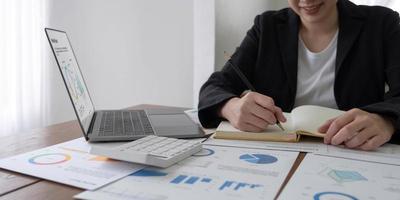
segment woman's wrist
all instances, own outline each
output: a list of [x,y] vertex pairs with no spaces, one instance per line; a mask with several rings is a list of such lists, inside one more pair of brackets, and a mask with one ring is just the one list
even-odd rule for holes
[[222,105],[218,112],[218,116],[225,119],[228,119],[230,114],[229,114],[232,109],[230,108],[234,103],[240,99],[241,98],[235,97],[232,98],[225,102],[226,103]]
[[396,129],[395,126],[395,119],[391,117],[386,115],[382,115],[378,114],[381,118],[382,117],[386,124],[390,132],[392,132],[393,135]]

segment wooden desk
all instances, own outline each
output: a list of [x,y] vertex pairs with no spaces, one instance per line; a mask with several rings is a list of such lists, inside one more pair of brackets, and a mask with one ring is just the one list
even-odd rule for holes
[[[6,170],[0,169],[0,200],[5,199],[23,199],[36,200],[55,199],[59,200],[64,199],[72,199],[73,196],[83,191],[84,190],[73,187],[37,178],[16,173]],[[33,130],[29,132],[2,137],[0,137],[2,144],[0,155],[0,159],[3,158],[31,151],[82,137],[81,130],[77,121],[76,120],[54,125],[41,129]],[[281,191],[295,171],[306,154],[301,152],[280,190]],[[161,106],[147,105],[139,105],[128,108],[131,109],[156,108],[175,109],[185,109],[183,108],[165,107]]]

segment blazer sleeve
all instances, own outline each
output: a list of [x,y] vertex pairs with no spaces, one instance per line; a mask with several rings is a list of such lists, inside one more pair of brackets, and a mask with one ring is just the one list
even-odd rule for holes
[[386,92],[383,103],[381,102],[365,106],[366,107],[361,108],[366,111],[383,115],[389,117],[394,120],[394,125],[396,130],[392,138],[391,142],[396,143],[400,143],[400,54],[399,56],[400,48],[400,21],[399,14],[393,11],[388,13],[385,20],[385,24],[383,26],[383,33],[385,33],[384,39],[384,54],[385,64],[384,68],[386,77],[386,81],[390,89]]
[[[199,96],[198,115],[200,121],[203,127],[210,128],[218,126],[222,119],[218,115],[219,110],[225,102],[234,97],[238,97],[243,91],[247,90],[246,86],[230,65],[227,62],[221,71],[214,72],[201,88]],[[254,25],[252,27],[247,33],[243,41],[232,56],[230,60],[247,78],[252,83],[252,78],[257,58],[260,34],[260,16],[257,16],[254,21]]]

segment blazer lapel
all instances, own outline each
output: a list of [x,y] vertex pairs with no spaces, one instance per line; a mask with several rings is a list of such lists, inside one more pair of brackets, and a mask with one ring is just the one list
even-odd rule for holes
[[357,13],[357,9],[352,9],[356,5],[346,0],[339,0],[337,6],[338,4],[339,24],[339,31],[337,49],[336,64],[335,73],[337,74],[342,66],[344,60],[348,54],[353,45],[357,38],[361,30],[364,23],[363,17],[362,17],[361,13]]
[[279,49],[282,56],[284,67],[285,73],[286,73],[291,91],[291,94],[296,94],[297,84],[297,78],[298,44],[299,18],[292,10],[288,10],[288,18],[284,18],[277,24],[278,34]]

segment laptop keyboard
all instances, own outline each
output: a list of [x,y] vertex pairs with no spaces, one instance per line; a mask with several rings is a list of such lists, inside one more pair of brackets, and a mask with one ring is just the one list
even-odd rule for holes
[[130,111],[105,111],[102,116],[100,123],[99,134],[101,136],[112,136],[139,135],[143,136],[150,135],[155,135],[147,115],[144,110],[132,110]]

